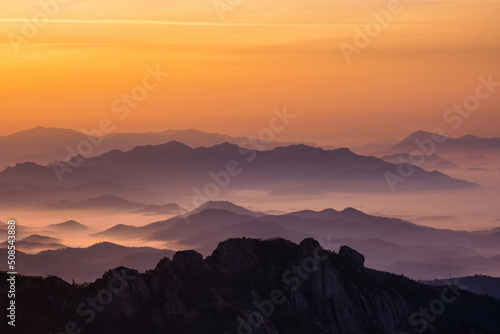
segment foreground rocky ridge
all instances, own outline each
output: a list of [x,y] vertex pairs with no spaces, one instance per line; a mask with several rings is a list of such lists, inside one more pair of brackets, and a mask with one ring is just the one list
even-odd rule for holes
[[[96,282],[83,286],[71,285],[56,277],[45,278],[17,277],[17,298],[16,333],[30,333],[237,333],[302,333],[500,333],[500,300],[476,295],[459,289],[455,286],[433,287],[414,282],[404,277],[364,268],[364,256],[344,245],[338,253],[324,251],[314,239],[306,239],[298,245],[281,239],[263,241],[243,238],[228,240],[219,244],[213,254],[205,259],[194,251],[177,252],[171,260],[165,258],[159,262],[156,268],[143,274],[131,269],[119,268],[108,272]],[[3,296],[7,293],[6,274],[1,273],[0,289]],[[2,333],[7,325],[4,320],[0,326]]]

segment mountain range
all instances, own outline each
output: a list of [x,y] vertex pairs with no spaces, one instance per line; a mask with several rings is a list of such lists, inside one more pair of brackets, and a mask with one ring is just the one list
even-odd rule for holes
[[[30,162],[46,165],[54,161],[64,161],[76,155],[78,151],[79,143],[88,142],[92,148],[89,156],[97,156],[113,150],[129,151],[138,146],[153,145],[158,145],[173,141],[181,142],[193,148],[204,147],[210,147],[226,143],[242,146],[247,145],[254,140],[249,137],[236,137],[215,133],[209,133],[194,129],[176,130],[169,130],[153,133],[114,133],[104,136],[94,131],[83,130],[79,132],[75,130],[56,128],[39,127],[0,137],[0,170],[19,163]],[[425,151],[420,153],[428,155],[437,154],[449,155],[490,154],[498,155],[500,151],[500,138],[496,137],[489,138],[467,135],[457,138],[442,136],[439,143],[429,144],[435,137],[432,133],[420,130],[409,135],[397,144],[369,144],[362,147],[353,146],[352,150],[363,155],[368,155],[372,154],[378,156],[400,154],[409,154],[422,147],[433,148],[432,152]],[[303,144],[314,147],[320,147],[316,144],[297,141],[282,142],[272,141],[264,144],[266,150],[271,150],[275,148]],[[323,145],[324,149],[334,149],[333,145]],[[262,145],[254,146],[250,145],[249,149],[256,149]],[[425,146],[418,147],[417,142],[425,143]]]
[[[51,249],[56,249],[65,248],[66,246],[61,243],[61,239],[34,234],[24,238],[22,238],[16,241],[15,246],[17,251],[28,252],[34,252],[46,250]],[[0,248],[6,248],[10,244],[6,241],[0,244]]]
[[409,135],[400,142],[388,149],[375,153],[377,156],[399,154],[404,153],[411,154],[417,150],[421,152],[419,155],[424,154],[428,156],[434,154],[448,157],[452,156],[457,157],[462,157],[471,154],[479,154],[494,155],[498,158],[500,151],[500,137],[494,137],[488,138],[471,135],[466,135],[461,137],[455,138],[444,135],[438,137],[430,132],[419,130]]
[[401,163],[405,161],[408,162],[413,161],[409,159],[414,159],[414,161],[422,161],[421,167],[428,171],[439,170],[443,171],[448,170],[459,169],[460,167],[454,162],[443,158],[435,154],[428,156],[424,155],[424,154],[416,156],[417,155],[411,156],[407,153],[402,153],[398,154],[388,155],[382,157],[383,160],[396,164]]
[[105,194],[105,195],[89,198],[79,201],[66,200],[41,202],[36,208],[47,210],[98,210],[100,209],[115,210],[122,212],[134,212],[152,215],[155,214],[177,214],[183,212],[184,210],[174,203],[168,203],[161,205],[148,205],[136,202],[132,202],[118,196],[110,194]]
[[245,237],[262,238],[284,237],[296,243],[307,237],[313,237],[329,249],[335,249],[342,245],[349,245],[367,254],[367,262],[372,268],[403,274],[415,279],[430,279],[447,277],[451,274],[459,276],[482,274],[500,277],[500,251],[499,234],[497,230],[474,232],[457,231],[420,226],[404,220],[370,215],[352,208],[341,210],[327,209],[320,211],[306,210],[276,215],[256,213],[227,201],[208,202],[201,207],[183,215],[141,226],[135,226],[120,224],[99,232],[95,232],[91,236],[105,240],[116,240],[121,242],[141,240],[145,243],[150,242],[164,242],[166,248],[170,244],[174,244],[181,249],[194,249],[207,256],[220,241],[231,238]]
[[[62,246],[57,249],[43,251],[36,254],[27,254],[21,251],[16,252],[17,271],[26,275],[42,276],[55,275],[62,278],[68,282],[74,281],[81,283],[93,281],[102,276],[108,269],[120,266],[125,266],[142,271],[148,270],[155,266],[159,260],[167,256],[172,257],[173,251],[148,247],[126,247],[112,243],[106,242],[102,242],[89,247],[79,248]],[[6,265],[0,264],[0,270],[8,271]],[[1,250],[2,254],[6,253],[5,248]],[[16,246],[22,244],[19,240]]]
[[[154,133],[114,133],[104,136],[92,130],[79,132],[70,129],[39,127],[0,137],[0,171],[6,167],[28,161],[44,165],[56,160],[66,160],[68,155],[73,156],[70,152],[76,152],[80,142],[88,142],[92,144],[92,156],[99,155],[114,149],[126,151],[142,145],[154,145],[161,144],[171,141],[178,141],[192,147],[212,146],[226,142],[238,145],[244,142],[248,142],[250,138],[242,137],[234,137],[216,133],[209,133],[193,129],[177,130],[170,130]],[[269,149],[281,146],[287,146],[303,142],[278,142],[274,141],[264,145]]]
[[[182,197],[196,198],[197,206],[214,196],[222,195],[228,191],[254,190],[281,196],[307,194],[314,192],[386,192],[391,190],[387,178],[387,172],[396,177],[401,173],[401,166],[378,158],[358,155],[347,149],[326,150],[305,145],[294,145],[266,151],[247,150],[233,144],[226,143],[210,147],[193,148],[178,142],[170,142],[165,144],[141,146],[125,152],[114,150],[93,158],[82,159],[79,165],[65,173],[50,166],[44,166],[33,163],[21,163],[0,172],[0,197],[6,205],[33,205],[42,201],[73,200],[87,200],[89,193],[88,189],[93,187],[92,198],[108,194],[124,197],[126,200],[159,205],[163,203],[152,203],[147,200],[175,201]],[[413,191],[466,188],[477,186],[476,184],[452,178],[437,171],[429,172],[415,166],[411,176],[397,186],[399,191]]]
[[[453,279],[454,282],[468,291],[481,295],[490,296],[500,299],[500,278],[496,277],[491,277],[483,275],[473,275],[475,276],[458,277]],[[424,281],[422,282],[429,285],[438,286],[442,286],[447,284],[447,280],[441,280],[432,280]]]

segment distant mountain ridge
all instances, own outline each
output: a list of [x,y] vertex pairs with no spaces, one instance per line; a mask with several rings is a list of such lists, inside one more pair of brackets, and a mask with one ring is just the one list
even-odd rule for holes
[[[22,131],[6,136],[0,136],[0,171],[8,166],[12,166],[18,163],[29,161],[45,165],[55,160],[64,161],[68,154],[67,145],[75,151],[78,144],[83,141],[88,141],[93,143],[92,156],[96,156],[114,149],[129,151],[137,146],[146,145],[156,145],[175,140],[182,142],[192,147],[212,146],[226,142],[238,144],[249,140],[244,137],[235,137],[214,133],[209,133],[194,129],[176,130],[170,130],[154,133],[113,133],[105,136],[101,139],[91,134],[86,134],[74,130],[40,126],[35,128]],[[278,146],[287,146],[299,142],[279,142],[274,141],[266,145],[269,150]]]
[[[33,234],[21,239],[16,241],[15,246],[17,251],[26,252],[31,252],[29,253],[37,252],[49,249],[57,249],[64,248],[68,247],[60,243],[62,239],[45,236]],[[1,242],[0,247],[3,248],[7,248],[10,244],[6,241],[2,243]]]
[[127,210],[131,210],[143,208],[147,205],[135,202],[131,202],[127,200],[120,197],[110,194],[106,194],[101,196],[90,198],[80,201],[63,200],[58,202],[41,203],[38,207],[48,210],[71,210],[94,209],[106,209]]
[[[377,156],[402,153],[411,154],[419,149],[425,155],[433,154],[444,155],[462,155],[483,153],[500,154],[500,137],[494,137],[488,138],[471,135],[466,135],[461,137],[455,138],[444,136],[441,137],[438,142],[434,140],[435,136],[433,133],[420,130],[409,135],[400,142],[387,150],[377,153]],[[427,152],[423,151],[422,147],[426,148]],[[422,145],[419,148],[418,142]]]
[[194,210],[186,214],[185,217],[190,217],[188,216],[194,215],[206,210],[226,210],[224,211],[235,213],[239,215],[246,215],[258,217],[258,216],[262,216],[265,214],[254,212],[243,207],[235,204],[229,201],[207,201],[202,205]]
[[[30,163],[19,164],[0,172],[0,199],[3,191],[27,187],[39,187],[31,195],[39,193],[42,198],[44,188],[53,196],[58,195],[52,190],[62,186],[64,191],[59,197],[68,198],[67,192],[81,191],[73,189],[97,179],[110,185],[118,184],[130,188],[145,188],[162,194],[165,201],[171,201],[180,196],[192,194],[195,187],[200,192],[216,192],[220,194],[227,190],[259,190],[284,196],[288,193],[295,195],[317,191],[386,192],[390,189],[385,178],[387,171],[398,176],[400,166],[375,157],[360,156],[346,148],[329,150],[303,145],[280,147],[267,151],[248,150],[233,144],[225,143],[209,147],[191,148],[184,144],[173,141],[165,144],[140,146],[126,152],[113,150],[97,157],[83,159],[80,165],[64,175],[63,183],[60,183],[54,169]],[[437,171],[429,172],[416,166],[413,175],[397,186],[400,191],[410,191],[466,188],[478,185],[452,178]]]
[[[459,277],[453,279],[458,285],[466,287],[467,290],[480,295],[485,295],[494,297],[500,300],[500,278],[496,277],[491,277],[483,275],[473,275],[475,276]],[[430,280],[428,281],[422,281],[426,284],[437,286],[441,286],[446,285],[445,280]]]
[[90,228],[86,226],[73,220],[69,220],[61,223],[48,225],[47,228],[56,230],[65,231],[90,230],[88,229]]
[[419,166],[429,171],[438,170],[451,170],[460,168],[457,164],[452,161],[444,159],[439,156],[435,154],[428,156],[423,154],[418,156],[412,156],[407,153],[397,153],[399,154],[387,155],[382,157],[383,160],[393,163],[398,163],[416,161],[423,161]]
[[374,268],[403,274],[416,279],[425,279],[447,277],[451,271],[456,275],[486,274],[500,277],[500,257],[481,256],[482,252],[486,254],[500,254],[500,246],[496,230],[486,231],[479,233],[447,230],[420,226],[404,220],[370,215],[353,208],[347,208],[342,210],[328,209],[320,211],[306,210],[276,215],[258,214],[228,202],[213,202],[192,211],[187,214],[141,226],[133,226],[120,224],[100,232],[93,234],[94,237],[151,241],[174,243],[183,248],[192,248],[206,255],[222,240],[246,236],[254,238],[263,238],[284,237],[296,243],[307,237],[314,237],[323,243],[328,241],[330,245],[349,245],[361,250],[367,254],[367,260]]
[[[99,277],[110,268],[121,266],[133,267],[143,271],[154,267],[159,260],[167,256],[172,256],[174,252],[169,250],[146,247],[127,247],[108,242],[101,242],[88,247],[81,248],[67,247],[63,246],[53,250],[46,250],[33,255],[28,254],[18,251],[16,255],[18,262],[17,270],[25,275],[35,275],[39,276],[56,275],[70,283],[73,279],[80,283],[92,281]],[[8,271],[6,264],[0,264],[0,270]]]

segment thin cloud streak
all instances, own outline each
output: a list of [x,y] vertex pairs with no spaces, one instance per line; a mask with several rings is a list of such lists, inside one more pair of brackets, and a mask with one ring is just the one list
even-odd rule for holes
[[[239,22],[231,23],[213,22],[179,21],[149,20],[136,20],[114,19],[107,19],[93,20],[81,19],[77,20],[65,19],[53,19],[46,22],[49,23],[78,24],[105,24],[146,25],[161,25],[184,26],[205,26],[236,27],[322,27],[329,28],[343,26],[353,26],[353,24],[314,23],[251,23]],[[22,18],[1,18],[0,22],[14,22],[23,23],[29,20]]]

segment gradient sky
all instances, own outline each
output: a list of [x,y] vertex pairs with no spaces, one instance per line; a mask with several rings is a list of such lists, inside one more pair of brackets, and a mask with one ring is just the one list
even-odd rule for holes
[[[386,10],[388,1],[370,0],[272,0],[244,0],[231,12],[227,12],[223,21],[219,18],[210,0],[116,0],[70,1],[62,6],[53,18],[15,52],[9,42],[9,34],[22,35],[23,18],[30,18],[41,10],[38,0],[21,0],[0,5],[0,33],[3,37],[0,44],[1,108],[0,136],[40,125],[84,130],[96,127],[102,118],[108,117],[116,121],[117,132],[135,132],[190,128],[236,135],[251,134],[268,125],[273,109],[285,106],[298,117],[283,134],[283,138],[328,136],[330,132],[355,128],[404,133],[418,129],[451,128],[442,119],[443,112],[454,103],[459,103],[474,91],[478,83],[477,76],[491,74],[500,82],[500,0],[479,0],[401,1],[402,8],[361,53],[353,55],[351,63],[347,63],[339,47],[342,42],[353,44],[354,29],[372,20],[371,11]],[[171,75],[124,120],[119,120],[110,108],[112,101],[142,82],[147,66],[154,67],[158,64]],[[469,132],[485,135],[498,135],[500,89],[456,130],[450,130],[449,135],[454,136]]]

